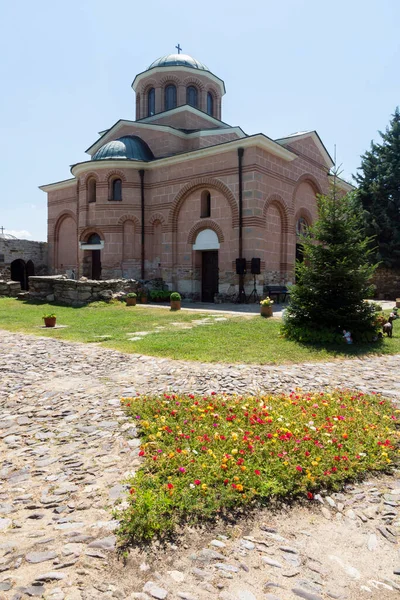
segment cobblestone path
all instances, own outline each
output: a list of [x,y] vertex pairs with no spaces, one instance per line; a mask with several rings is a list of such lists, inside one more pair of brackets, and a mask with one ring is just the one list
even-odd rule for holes
[[125,566],[116,558],[111,506],[123,493],[122,478],[139,466],[137,433],[120,408],[119,397],[135,393],[164,390],[249,392],[349,386],[382,393],[400,401],[400,356],[393,356],[275,367],[214,365],[123,354],[98,347],[0,331],[0,600],[43,597],[49,600],[96,600],[105,598],[201,600],[214,597],[223,600],[285,600],[298,597],[314,600],[332,598],[395,597],[400,589],[395,571],[399,571],[397,507],[400,503],[400,483],[393,476],[367,483],[321,500],[312,508],[295,508],[276,516],[265,511],[262,517],[270,525],[250,524],[233,528],[231,537],[215,531],[209,535],[190,532],[181,547],[170,546],[151,556],[134,551]]

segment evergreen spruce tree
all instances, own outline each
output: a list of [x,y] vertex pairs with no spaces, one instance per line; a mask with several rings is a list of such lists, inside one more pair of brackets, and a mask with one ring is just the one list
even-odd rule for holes
[[367,235],[376,237],[374,259],[389,267],[400,267],[400,115],[399,108],[397,108],[385,133],[380,132],[382,143],[371,143],[371,149],[362,156],[362,163],[358,173],[355,178],[358,185],[357,196],[363,208]]
[[365,237],[361,213],[353,193],[339,196],[332,188],[330,195],[318,197],[319,218],[301,240],[303,247],[303,261],[296,264],[296,285],[292,287],[290,304],[285,314],[283,331],[286,336],[303,341],[327,342],[340,341],[344,330],[351,332],[355,340],[371,340],[376,330],[374,308],[364,300],[371,296],[373,290],[370,280],[376,267],[371,264],[370,238]]

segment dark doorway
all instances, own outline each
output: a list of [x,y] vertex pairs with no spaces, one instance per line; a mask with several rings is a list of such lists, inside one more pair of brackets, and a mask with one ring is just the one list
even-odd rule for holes
[[25,262],[21,259],[15,259],[11,264],[11,280],[13,281],[20,282],[22,290],[27,290],[27,284],[26,267]]
[[34,264],[31,259],[26,263],[26,279],[27,289],[29,289],[29,277],[35,275],[35,271]]
[[214,302],[214,296],[218,291],[218,252],[216,249],[211,251],[202,251],[202,302]]
[[95,280],[100,280],[101,278],[101,257],[100,250],[92,250],[92,279]]

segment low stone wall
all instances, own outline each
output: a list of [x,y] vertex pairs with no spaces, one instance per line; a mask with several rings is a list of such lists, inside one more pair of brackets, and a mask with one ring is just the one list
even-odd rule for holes
[[375,273],[373,279],[373,283],[376,287],[375,298],[382,300],[393,300],[400,296],[400,270],[396,269],[391,269],[384,267],[379,267]]
[[55,302],[76,307],[81,306],[94,301],[109,301],[113,298],[117,297],[121,297],[131,292],[137,292],[139,288],[138,281],[127,279],[106,280],[98,281],[83,279],[78,280],[68,279],[64,276],[47,276],[41,277],[35,276],[29,278],[29,290],[28,297],[31,299],[44,300],[50,302]]
[[0,296],[15,297],[21,292],[21,284],[18,282],[0,280]]

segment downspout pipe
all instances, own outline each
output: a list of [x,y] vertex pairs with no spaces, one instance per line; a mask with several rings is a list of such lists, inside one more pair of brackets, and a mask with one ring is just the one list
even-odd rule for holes
[[145,278],[145,209],[144,186],[144,181],[145,169],[139,170],[140,179],[141,201],[141,279],[144,280]]
[[[239,258],[242,259],[243,257],[243,162],[244,148],[238,148],[238,171],[239,193]],[[238,302],[245,302],[246,300],[244,288],[244,273],[239,276],[239,291]]]

